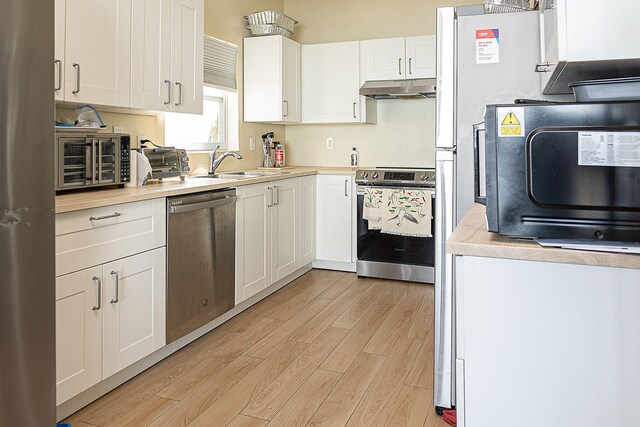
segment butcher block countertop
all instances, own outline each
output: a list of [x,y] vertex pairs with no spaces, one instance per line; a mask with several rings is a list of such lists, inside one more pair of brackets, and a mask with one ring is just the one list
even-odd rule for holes
[[528,240],[511,238],[487,231],[485,215],[485,206],[476,203],[464,217],[447,242],[447,252],[456,255],[498,258],[546,262],[598,266],[636,269],[640,269],[640,255],[607,253],[574,250],[555,248],[543,248],[534,241]]
[[[317,174],[336,175],[355,175],[355,169],[348,167],[286,167],[281,174],[239,179],[210,179],[188,178],[183,182],[176,178],[170,178],[159,181],[154,181],[145,186],[110,189],[97,189],[90,191],[74,191],[57,195],[55,202],[56,213],[63,213],[118,204],[164,197],[182,195],[197,192],[216,190],[231,187],[235,187]],[[263,172],[265,171],[256,169],[255,172]]]

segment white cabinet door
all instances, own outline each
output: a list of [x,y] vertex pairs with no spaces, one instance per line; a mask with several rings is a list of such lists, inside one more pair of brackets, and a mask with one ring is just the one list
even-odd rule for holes
[[436,35],[425,35],[427,36],[406,37],[406,78],[410,79],[419,78],[436,78]]
[[307,45],[302,46],[302,84],[303,106],[302,119],[304,123],[353,123],[360,122],[360,99],[359,92],[360,82],[359,59],[359,42],[347,42]]
[[299,215],[300,230],[299,237],[299,267],[302,267],[312,262],[316,259],[315,243],[316,223],[316,176],[308,176],[300,178]]
[[133,2],[132,9],[131,60],[131,108],[166,111],[170,111],[172,86],[171,77],[171,0],[138,0]]
[[103,302],[103,353],[102,376],[105,379],[146,356],[165,345],[165,279],[166,251],[163,247],[104,265],[103,270],[104,283]]
[[272,187],[262,184],[239,187],[237,191],[238,200],[236,207],[236,304],[241,302],[261,291],[271,284],[271,270],[269,253],[271,249],[271,221]]
[[360,41],[360,55],[361,77],[363,81],[374,80],[396,80],[405,78],[405,37]]
[[318,260],[352,263],[352,223],[353,207],[352,196],[353,177],[348,175],[317,175],[317,216],[316,239],[316,256]]
[[177,112],[202,114],[203,108],[203,65],[204,23],[204,0],[172,0],[172,50],[171,71],[173,88],[172,105],[171,110]]
[[271,257],[272,273],[271,284],[296,271],[298,267],[299,246],[299,179],[287,179],[271,183],[273,190],[273,202],[271,222]]
[[101,354],[103,305],[101,297],[104,290],[102,280],[102,266],[92,268],[56,278],[56,405],[60,404],[97,383],[101,380]]
[[128,107],[130,100],[131,56],[131,12],[132,0],[66,0],[65,68],[65,100],[75,102],[87,102],[104,105]]
[[299,43],[281,36],[282,38],[282,85],[283,89],[282,100],[282,121],[286,123],[299,123],[301,119],[301,48]]
[[56,100],[64,100],[64,77],[65,55],[65,26],[66,0],[55,0],[54,8],[55,11],[54,22],[54,91]]
[[245,38],[244,43],[244,122],[293,123],[300,123],[301,111],[301,104],[300,45],[294,41],[279,35],[271,36]]

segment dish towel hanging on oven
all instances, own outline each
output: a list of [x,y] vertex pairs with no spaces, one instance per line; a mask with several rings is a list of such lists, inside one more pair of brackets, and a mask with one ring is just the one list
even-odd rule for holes
[[432,237],[431,231],[432,217],[432,194],[431,190],[419,189],[383,189],[382,194],[383,202],[381,231],[382,233],[416,237]]
[[384,204],[383,197],[383,191],[378,188],[366,188],[365,190],[363,208],[363,219],[368,221],[368,230],[380,230],[382,227],[382,214],[383,216],[382,208]]

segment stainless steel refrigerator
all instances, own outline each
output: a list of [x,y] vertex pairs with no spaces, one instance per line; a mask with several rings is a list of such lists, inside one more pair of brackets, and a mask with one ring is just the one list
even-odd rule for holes
[[438,408],[452,408],[455,404],[455,314],[454,309],[455,277],[454,258],[445,251],[446,240],[474,202],[474,170],[473,125],[483,122],[485,105],[499,103],[512,103],[516,99],[548,99],[541,92],[540,76],[535,71],[540,55],[539,19],[537,11],[496,14],[485,14],[482,5],[441,8],[437,9],[437,52],[436,183],[436,250],[434,403]]
[[54,0],[0,0],[0,344],[0,425],[31,427],[55,426],[55,320],[54,243],[54,57]]

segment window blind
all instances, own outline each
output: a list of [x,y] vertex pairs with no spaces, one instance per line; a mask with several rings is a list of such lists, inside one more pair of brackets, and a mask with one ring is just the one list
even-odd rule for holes
[[204,38],[204,82],[218,86],[226,89],[237,90],[236,75],[237,57],[238,47],[230,43],[205,35]]

